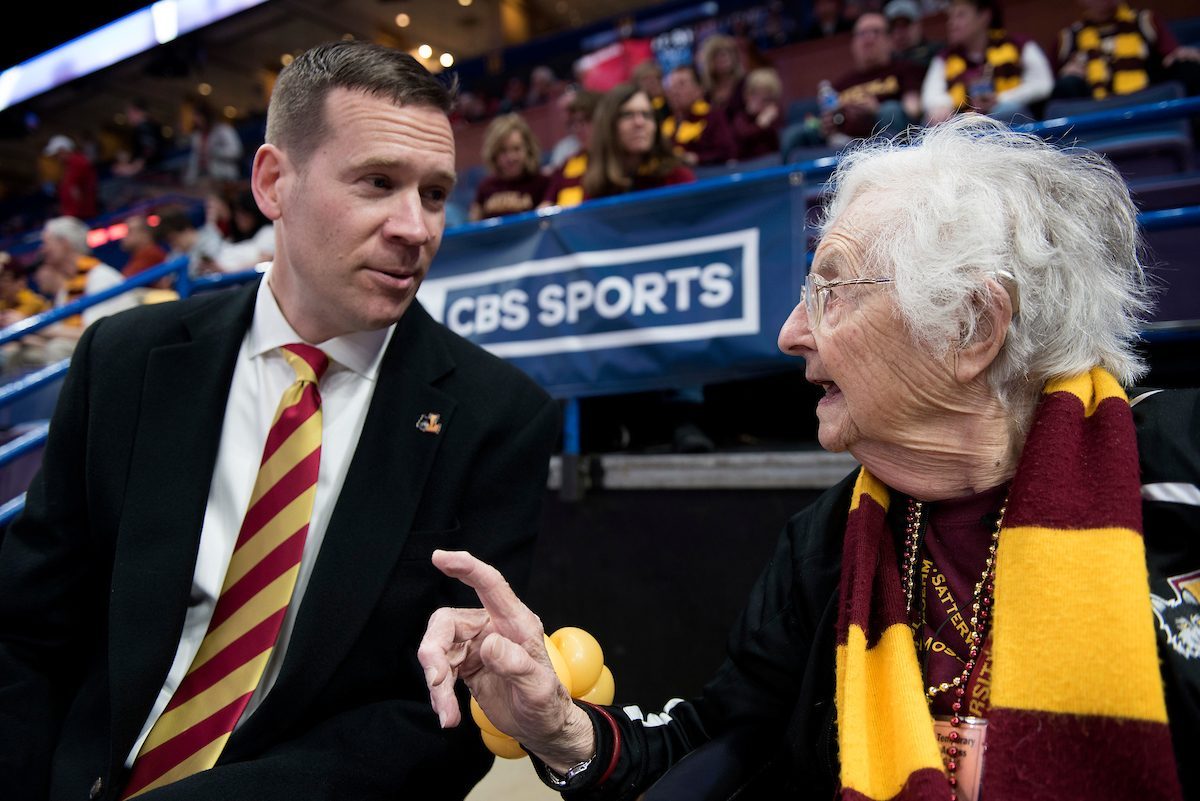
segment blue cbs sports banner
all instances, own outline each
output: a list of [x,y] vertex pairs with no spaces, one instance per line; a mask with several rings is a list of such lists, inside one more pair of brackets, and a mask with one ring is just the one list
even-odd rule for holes
[[805,273],[804,197],[798,173],[780,169],[591,203],[542,216],[532,213],[449,231],[418,297],[426,309],[449,328],[521,368],[556,397],[569,397],[637,391],[712,382],[800,365],[775,347],[778,330],[798,300]]

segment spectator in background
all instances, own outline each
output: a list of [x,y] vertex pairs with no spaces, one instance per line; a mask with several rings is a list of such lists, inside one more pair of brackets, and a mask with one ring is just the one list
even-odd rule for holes
[[235,181],[241,178],[240,163],[243,153],[241,140],[233,126],[218,117],[208,104],[198,103],[194,111],[194,128],[191,138],[191,151],[184,178],[187,185],[194,186],[200,183],[209,183]]
[[451,117],[452,121],[476,122],[485,119],[489,116],[489,109],[486,101],[480,94],[467,91],[463,91],[456,98],[454,111]]
[[166,260],[166,252],[155,241],[153,232],[144,216],[136,214],[126,219],[127,232],[120,244],[121,249],[129,253],[129,259],[121,271],[125,277],[132,277]]
[[126,104],[125,113],[127,122],[132,129],[131,136],[130,161],[128,166],[129,174],[135,174],[156,166],[164,154],[165,144],[161,125],[149,115],[145,101],[141,99],[133,99]]
[[674,154],[655,122],[653,106],[648,96],[635,85],[627,83],[618,86],[605,95],[596,112],[587,170],[581,182],[583,197],[589,199],[695,181],[695,175]]
[[831,37],[851,30],[851,23],[843,15],[843,7],[842,0],[813,0],[812,9],[812,18],[807,30],[806,38],[815,39]]
[[656,59],[652,57],[636,65],[632,72],[631,79],[650,99],[660,125],[669,116],[663,83],[662,65]]
[[[47,221],[42,232],[42,262],[37,269],[35,277],[40,293],[52,299],[53,308],[57,308],[87,295],[94,295],[121,284],[125,279],[119,271],[93,257],[87,242],[88,227],[77,218],[63,216]],[[5,369],[46,365],[69,357],[85,328],[101,318],[137,306],[140,296],[132,292],[126,292],[102,303],[90,307],[81,314],[53,324],[25,337],[6,353]]]
[[828,144],[839,147],[856,138],[865,138],[874,134],[895,135],[920,118],[920,75],[915,65],[897,60],[893,55],[893,46],[884,14],[873,12],[861,15],[855,24],[851,41],[851,51],[854,69],[836,79],[832,85],[838,93],[838,109],[822,114],[821,130]]
[[246,189],[237,193],[229,207],[229,218],[225,236],[220,240],[213,260],[218,272],[233,273],[255,268],[259,263],[272,260],[275,253],[275,236],[274,225],[259,209],[251,190]]
[[201,229],[195,225],[188,213],[181,209],[172,208],[161,212],[158,232],[162,241],[169,249],[168,258],[172,259],[185,256],[189,259],[188,275],[193,278],[203,275],[219,272],[216,260],[222,241],[219,231],[208,221]]
[[6,328],[21,320],[46,310],[51,306],[47,299],[29,289],[25,277],[25,272],[17,262],[6,252],[0,252],[0,328]]
[[[43,229],[42,238],[43,265],[54,269],[65,281],[53,297],[56,307],[88,295],[93,295],[122,283],[125,278],[116,269],[94,257],[87,242],[88,228],[84,222],[75,218],[64,216],[48,220]],[[136,305],[136,299],[127,294],[89,308],[82,313],[82,322],[86,326],[103,317]]]
[[723,164],[737,157],[737,147],[725,114],[706,101],[695,68],[689,65],[682,65],[672,70],[667,79],[666,94],[671,115],[661,123],[662,136],[674,147],[676,155],[689,166]]
[[61,215],[85,219],[94,217],[98,214],[97,201],[97,175],[92,163],[85,154],[78,150],[74,142],[70,137],[60,134],[52,137],[43,152],[47,156],[56,159],[61,165],[62,171],[57,190],[59,207]]
[[738,111],[741,104],[741,85],[745,72],[740,49],[736,40],[732,37],[721,34],[714,34],[706,38],[701,45],[696,62],[704,93],[710,103],[715,107],[725,113],[729,120]]
[[540,153],[534,135],[523,118],[517,114],[508,114],[496,118],[488,127],[483,144],[483,160],[490,173],[480,184],[468,213],[469,220],[474,221],[532,210],[540,203],[545,194],[550,179],[539,172]]
[[852,26],[863,14],[870,13],[882,13],[883,9],[883,0],[843,0],[843,16]]
[[1058,70],[1054,93],[1056,97],[1091,97],[1097,100],[1137,92],[1158,81],[1177,80],[1184,84],[1190,95],[1200,91],[1200,52],[1196,48],[1180,46],[1170,30],[1159,16],[1150,10],[1135,10],[1120,0],[1081,0],[1083,18],[1060,32],[1057,58]]
[[[584,199],[581,184],[588,165],[588,157],[596,110],[603,95],[583,89],[575,91],[566,105],[568,136],[557,144],[551,160],[552,165],[559,165],[550,175],[548,185],[541,206],[557,205],[566,207],[576,205]],[[573,150],[568,147],[573,140]]]
[[1008,34],[1004,29],[999,0],[953,0],[947,12],[947,48],[932,59],[922,87],[921,100],[928,123],[935,126],[961,111],[974,110],[1008,122],[1018,115],[1032,117],[1032,106],[1048,98],[1054,87],[1052,68],[1041,48],[1029,38]]
[[571,89],[559,99],[558,104],[564,115],[567,134],[554,145],[549,161],[549,173],[559,169],[571,158],[582,154],[586,159],[586,152],[589,144],[593,116],[602,94],[584,89]]
[[531,107],[540,105],[557,99],[563,92],[564,88],[550,67],[541,65],[534,68],[531,73],[529,89],[525,99],[525,107]]
[[737,146],[737,159],[742,160],[752,159],[778,152],[780,147],[780,133],[783,121],[780,105],[782,85],[779,75],[773,68],[764,67],[751,71],[742,83],[743,98],[738,111],[730,120]]
[[924,38],[921,12],[915,0],[892,0],[885,8],[884,13],[890,27],[894,57],[899,60],[909,62],[920,67],[922,72],[927,69],[932,59],[944,46],[939,42],[932,42]]
[[505,83],[504,95],[500,102],[499,109],[500,113],[510,113],[526,107],[527,87],[520,77],[513,75]]

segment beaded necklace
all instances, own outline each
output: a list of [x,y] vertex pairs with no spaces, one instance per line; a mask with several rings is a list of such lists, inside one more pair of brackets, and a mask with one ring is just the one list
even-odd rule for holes
[[[948,736],[951,742],[946,751],[945,765],[952,790],[951,801],[956,801],[956,776],[959,734],[956,730],[962,722],[959,715],[969,679],[976,666],[990,622],[994,596],[995,559],[1000,534],[1008,502],[1006,498],[1000,509],[990,542],[983,572],[973,591],[969,634],[967,638],[968,654],[962,673],[951,681],[929,686],[925,692],[927,703],[931,704],[938,694],[954,691],[955,699],[951,705],[953,714],[949,721],[952,728]],[[904,547],[901,562],[901,585],[905,596],[907,616],[914,631],[914,637],[919,640],[920,621],[913,622],[914,595],[916,590],[916,565],[919,553],[924,503],[909,498],[906,513],[906,525]],[[922,586],[922,603],[925,590]]]

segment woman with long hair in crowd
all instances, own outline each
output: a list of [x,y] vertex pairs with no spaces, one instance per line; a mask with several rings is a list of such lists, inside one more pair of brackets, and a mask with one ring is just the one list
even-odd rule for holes
[[592,135],[589,162],[581,183],[585,198],[595,198],[695,181],[694,173],[680,162],[661,135],[652,103],[646,93],[633,84],[622,84],[610,91],[601,102],[597,110]]

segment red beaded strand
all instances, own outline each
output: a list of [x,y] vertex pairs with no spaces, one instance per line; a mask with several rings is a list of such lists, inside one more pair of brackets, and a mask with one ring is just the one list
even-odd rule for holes
[[[951,790],[951,801],[957,801],[957,779],[955,775],[960,751],[956,744],[961,737],[957,729],[962,723],[960,715],[965,689],[978,661],[990,622],[990,612],[994,599],[995,558],[1007,504],[1007,498],[1000,510],[992,536],[983,572],[973,591],[970,625],[968,658],[961,674],[951,681],[928,687],[925,694],[927,703],[931,705],[937,694],[953,690],[955,699],[951,706],[953,714],[949,722],[953,728],[948,735],[951,745],[947,747],[944,761]],[[919,550],[923,507],[922,502],[910,499],[908,503],[901,580],[906,599],[906,611],[914,631],[918,652],[921,647],[919,636],[920,622],[913,624],[912,617],[916,580],[916,564]]]

